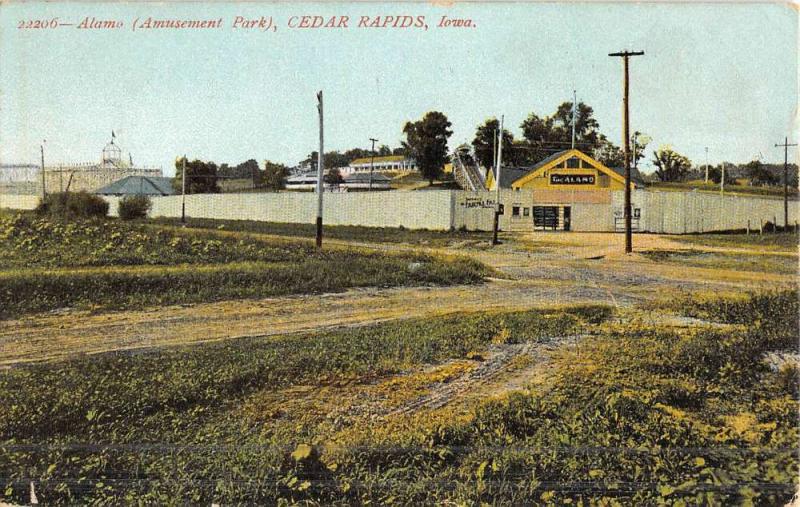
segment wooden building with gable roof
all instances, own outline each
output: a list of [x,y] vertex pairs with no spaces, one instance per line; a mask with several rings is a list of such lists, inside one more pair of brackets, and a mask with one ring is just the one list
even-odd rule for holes
[[[554,154],[531,167],[503,167],[500,176],[500,188],[511,190],[510,200],[505,198],[504,214],[512,230],[572,230],[575,209],[586,205],[611,204],[614,191],[625,190],[624,168],[610,168],[577,149],[569,149]],[[496,190],[495,172],[493,168],[487,172],[486,183],[487,190]],[[640,174],[632,168],[632,189],[641,188],[643,184]],[[634,218],[639,213],[634,208]]]

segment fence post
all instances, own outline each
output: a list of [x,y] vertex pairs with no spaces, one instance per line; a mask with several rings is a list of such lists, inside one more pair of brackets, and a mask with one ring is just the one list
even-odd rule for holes
[[763,219],[759,219],[759,234],[762,235],[763,235]]
[[773,216],[773,232],[776,233],[778,232],[777,225],[777,217],[775,216]]
[[747,222],[747,226],[746,233],[749,237],[750,231],[750,221],[748,218]]

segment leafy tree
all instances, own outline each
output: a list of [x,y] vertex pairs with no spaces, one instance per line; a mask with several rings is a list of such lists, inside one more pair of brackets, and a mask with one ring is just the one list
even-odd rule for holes
[[[372,154],[371,149],[359,148],[355,148],[347,150],[343,153],[336,151],[326,152],[324,158],[325,168],[339,168],[348,166],[354,160],[361,158],[369,158]],[[375,157],[393,155],[406,155],[404,148],[398,148],[392,149],[386,145],[381,145],[375,150]],[[315,169],[317,164],[317,151],[313,151],[300,163],[306,164]]]
[[674,182],[683,181],[691,168],[691,163],[689,159],[668,147],[662,147],[658,150],[653,152],[653,162],[657,169],[655,173],[661,182]]
[[719,184],[721,181],[721,166],[709,166],[709,179],[714,183]]
[[326,184],[333,185],[339,185],[343,183],[344,179],[339,169],[340,168],[332,168],[329,170],[325,172],[327,173],[323,176],[323,180]]
[[265,160],[263,173],[261,177],[261,181],[259,185],[266,189],[277,190],[285,189],[285,181],[289,174],[289,170],[285,165]]
[[[568,149],[572,146],[572,102],[568,101],[560,104],[552,116],[541,117],[532,112],[520,125],[525,142],[514,146],[513,152],[517,159],[516,163],[523,164],[537,163],[557,151]],[[576,147],[582,151],[591,154],[607,166],[619,166],[623,164],[622,151],[607,139],[599,130],[599,124],[593,116],[593,108],[579,101],[576,110]]]
[[524,143],[517,144],[514,148],[514,153],[520,156],[519,158],[530,164],[534,164],[548,157],[551,153],[548,147],[557,146],[549,144],[555,141],[556,137],[553,126],[553,119],[549,117],[542,118],[534,113],[530,113],[528,117],[521,123],[520,127],[523,133]]
[[609,141],[605,136],[601,134],[598,142],[598,146],[593,149],[591,153],[594,158],[606,166],[611,168],[618,167],[624,167],[624,151]]
[[[576,143],[580,143],[578,147],[588,150],[598,145],[599,141],[599,124],[593,116],[593,108],[580,101],[577,106],[576,117]],[[573,102],[563,102],[557,109],[552,118],[553,140],[560,141],[571,144],[572,134],[572,130]]]
[[750,180],[751,185],[756,186],[761,186],[774,185],[778,183],[778,178],[773,174],[758,160],[753,160],[745,165],[744,168],[747,175]]
[[632,160],[633,165],[638,165],[638,161],[645,159],[646,148],[653,138],[636,130],[632,136],[631,142]]
[[251,178],[254,186],[258,186],[260,178],[260,171],[258,162],[254,159],[251,159],[239,164],[235,168],[235,173],[237,177],[244,178]]
[[[490,118],[477,127],[475,137],[472,143],[475,157],[481,166],[488,168],[494,166],[497,156],[497,150],[496,133],[499,128],[499,121],[495,118]],[[507,130],[503,128],[503,165],[511,164],[514,157],[514,152],[512,149],[514,141],[513,135]]]
[[[325,168],[344,167],[348,165],[352,160],[359,157],[354,157],[350,158],[347,154],[343,154],[338,151],[331,151],[324,154],[323,164]],[[318,151],[312,151],[306,159],[301,162],[304,163],[308,163],[312,168],[316,170],[318,159]]]
[[[192,161],[186,160],[186,194],[199,193],[215,193],[219,192],[218,181],[218,166],[213,162],[206,162],[196,159]],[[176,175],[173,180],[173,186],[179,193],[182,187],[183,165],[183,158],[178,158],[175,163],[176,169]]]
[[429,112],[419,121],[406,123],[403,129],[406,139],[402,144],[416,161],[419,171],[430,183],[441,176],[443,166],[448,160],[448,153],[447,142],[452,133],[450,129],[451,123],[443,113],[436,111]]

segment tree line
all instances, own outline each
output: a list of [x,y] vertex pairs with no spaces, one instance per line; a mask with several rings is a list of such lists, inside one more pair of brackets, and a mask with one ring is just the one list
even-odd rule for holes
[[227,179],[252,179],[253,188],[259,189],[278,190],[285,188],[285,181],[289,174],[289,168],[285,165],[265,160],[262,168],[254,158],[233,166],[224,163],[218,166],[214,161],[190,160],[182,158],[176,159],[175,165],[176,171],[172,183],[175,190],[181,193],[183,182],[183,168],[185,163],[186,171],[186,194],[203,193],[217,193],[221,191],[220,181]]
[[[573,109],[573,102],[565,101],[560,104],[552,114],[541,116],[533,111],[518,125],[523,137],[517,138],[505,127],[501,135],[503,166],[530,167],[555,154],[570,148],[573,142],[573,114],[574,116],[574,146],[609,167],[621,167],[624,163],[624,152],[602,133],[592,107],[580,101]],[[374,153],[376,157],[399,155],[414,159],[421,175],[431,183],[442,178],[444,166],[450,161],[448,142],[453,133],[451,123],[444,113],[430,110],[417,121],[407,122],[402,128],[403,138],[399,147],[379,146]],[[197,160],[187,161],[187,193],[220,192],[218,180],[226,178],[252,178],[254,187],[275,190],[283,189],[290,171],[287,166],[266,160],[262,169],[253,158],[234,166]],[[495,118],[489,118],[477,126],[471,145],[462,145],[456,148],[462,158],[486,168],[492,168],[497,158],[499,121]],[[689,159],[667,145],[652,151],[652,162],[655,168],[654,177],[663,182],[679,182],[698,178],[698,171]],[[324,165],[327,169],[325,179],[329,184],[340,183],[343,179],[337,168],[345,167],[357,158],[367,158],[373,155],[372,149],[353,148],[345,151],[332,151],[324,153]],[[779,168],[752,161],[740,167],[738,176],[748,177],[752,185],[773,185],[783,182]],[[633,166],[645,158],[649,137],[636,131],[631,140]],[[305,167],[316,168],[319,153],[313,150],[300,164]],[[722,166],[709,166],[709,179],[717,183],[721,180]],[[175,188],[180,190],[182,170],[182,159],[177,159],[176,166]],[[732,169],[735,165],[726,163],[726,178],[734,175]],[[797,172],[796,165],[792,177],[796,186]],[[704,166],[701,170],[704,179]]]

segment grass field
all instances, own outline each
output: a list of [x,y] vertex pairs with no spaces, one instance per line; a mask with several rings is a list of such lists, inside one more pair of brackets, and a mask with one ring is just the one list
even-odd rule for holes
[[680,242],[700,245],[726,247],[743,248],[748,248],[753,247],[761,249],[798,253],[799,238],[797,233],[791,232],[789,233],[773,233],[761,234],[755,233],[747,234],[743,233],[721,234],[706,234],[673,236],[672,239]]
[[[719,184],[699,182],[652,182],[646,186],[658,190],[674,190],[678,191],[695,190],[695,189],[713,192],[719,192]],[[726,184],[725,189],[725,193],[783,197],[783,186],[762,187],[743,185],[736,185]],[[797,189],[790,186],[788,190],[790,198],[796,198],[798,194]]]
[[[701,316],[731,327],[676,328],[621,322],[608,307],[595,306],[536,311],[469,314],[393,322],[352,329],[300,335],[242,339],[190,347],[101,356],[12,368],[0,376],[0,474],[4,499],[24,503],[33,480],[40,501],[48,503],[163,503],[456,504],[600,503],[605,504],[784,504],[794,492],[798,473],[797,370],[773,371],[760,362],[765,352],[793,347],[797,336],[797,292],[793,291],[727,299],[690,297],[670,302],[664,311]],[[423,392],[440,390],[463,372],[480,369],[498,351],[524,345],[544,346],[561,336],[583,334],[580,345],[556,348],[541,375],[528,374],[529,389],[475,399],[474,403],[427,408],[391,415]],[[511,368],[529,368],[524,361],[512,361]]]
[[[459,244],[484,242],[488,244],[491,239],[491,233],[483,232],[451,231],[437,231],[421,229],[389,228],[354,226],[324,226],[324,238],[348,241],[378,243],[401,243],[424,246],[439,247],[451,246]],[[316,233],[315,224],[302,224],[239,220],[223,220],[190,218],[186,227],[191,228],[246,232],[313,239]],[[150,221],[155,224],[175,226],[181,225],[179,219],[157,218]]]
[[0,216],[0,317],[4,318],[67,307],[98,309],[125,308],[305,293],[334,292],[351,287],[478,283],[488,271],[479,263],[462,257],[447,259],[414,253],[384,253],[355,248],[333,247],[318,251],[310,243],[279,239],[269,240],[218,234],[200,230],[159,230],[145,225],[108,221],[61,222],[22,214]]
[[641,255],[660,263],[667,263],[684,267],[689,266],[730,270],[738,270],[788,274],[798,273],[798,260],[796,256],[781,256],[773,255],[758,256],[724,252],[681,250],[676,251],[662,250],[655,251],[644,251]]

